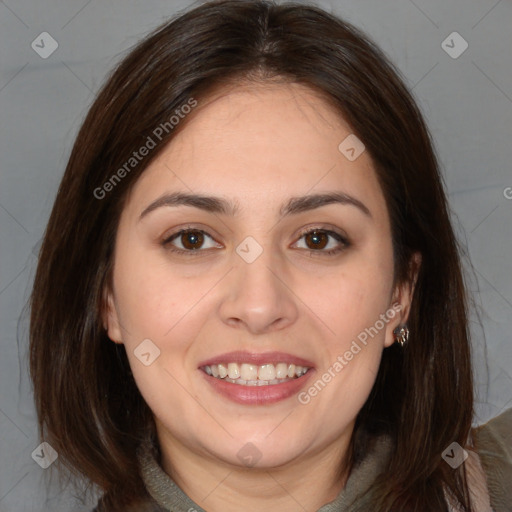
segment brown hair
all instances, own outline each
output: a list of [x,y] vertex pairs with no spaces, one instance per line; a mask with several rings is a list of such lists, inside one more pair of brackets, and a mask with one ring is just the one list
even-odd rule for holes
[[[292,3],[275,4],[267,1],[224,0],[205,3],[168,22],[136,46],[114,71],[96,98],[76,139],[44,237],[31,300],[30,365],[41,436],[53,446],[66,466],[100,487],[112,509],[137,502],[146,495],[135,457],[137,445],[154,429],[152,414],[135,385],[123,346],[110,342],[102,323],[105,291],[110,284],[116,229],[125,198],[138,177],[177,132],[168,129],[155,149],[99,199],[94,192],[111,178],[158,127],[191,98],[202,99],[215,88],[245,80],[261,81],[276,80],[300,83],[319,91],[350,125],[371,156],[390,212],[397,283],[409,278],[411,255],[417,250],[423,256],[408,322],[412,337],[404,351],[395,345],[385,350],[372,393],[357,417],[352,449],[355,458],[364,451],[363,439],[386,431],[396,442],[386,474],[375,481],[375,512],[447,510],[443,490],[447,489],[470,511],[464,465],[453,471],[440,455],[453,440],[465,446],[471,428],[473,397],[466,300],[460,262],[438,165],[427,128],[414,101],[397,72],[380,50],[354,27],[316,7]],[[177,128],[186,126],[186,118]]]

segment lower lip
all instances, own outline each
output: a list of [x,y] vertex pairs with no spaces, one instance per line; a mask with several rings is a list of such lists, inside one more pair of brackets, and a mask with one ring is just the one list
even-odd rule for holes
[[280,384],[257,386],[250,386],[235,384],[210,376],[203,371],[199,370],[210,385],[221,395],[237,403],[248,405],[266,405],[278,402],[286,399],[296,394],[306,385],[315,369],[310,369],[307,373],[300,377]]

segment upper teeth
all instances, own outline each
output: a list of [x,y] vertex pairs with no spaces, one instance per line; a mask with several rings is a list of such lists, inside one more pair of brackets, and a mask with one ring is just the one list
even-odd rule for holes
[[233,362],[231,363],[209,365],[202,367],[207,374],[217,378],[234,380],[239,379],[245,381],[267,381],[270,383],[278,379],[286,379],[303,376],[310,368],[291,364],[283,363],[273,364],[255,365],[248,363],[244,363],[240,364]]

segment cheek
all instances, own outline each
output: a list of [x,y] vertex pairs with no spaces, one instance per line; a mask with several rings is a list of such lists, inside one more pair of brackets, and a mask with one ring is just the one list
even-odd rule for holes
[[380,318],[387,313],[388,287],[376,284],[372,279],[363,278],[352,273],[339,277],[340,287],[327,293],[317,292],[315,296],[317,311],[322,308],[322,323],[327,326],[328,333],[322,339],[322,364],[310,386],[299,397],[300,403],[312,405],[319,416],[324,418],[326,423],[332,426],[331,435],[335,436],[340,426],[347,425],[353,420],[368,398],[378,373],[385,337],[387,323]]
[[[168,397],[179,396],[180,388],[176,381],[185,382],[193,369],[186,366],[188,353],[205,322],[209,318],[207,308],[212,306],[204,298],[215,283],[217,276],[212,274],[193,280],[184,276],[160,258],[147,254],[141,259],[134,250],[128,257],[120,258],[115,268],[114,277],[118,314],[123,330],[123,341],[132,370],[138,386],[147,401],[150,405],[157,399],[155,393],[164,394]],[[145,366],[140,358],[141,352],[145,354],[149,352],[151,360],[158,355],[149,366]]]
[[328,277],[313,284],[307,282],[303,284],[302,296],[308,296],[307,304],[310,309],[324,325],[329,339],[339,350],[362,332],[378,323],[377,327],[384,337],[385,330],[379,321],[380,316],[389,309],[392,284],[392,274],[387,270],[361,265]]
[[207,288],[208,282],[194,282],[175,271],[162,259],[161,255],[135,250],[116,261],[114,280],[119,315],[124,328],[128,343],[136,342],[135,338],[148,338],[159,340],[166,338],[169,331],[197,305]]
[[160,413],[169,407],[184,415],[183,385],[189,380],[191,368],[186,366],[188,352],[196,335],[200,331],[204,314],[200,300],[204,293],[203,286],[190,286],[188,282],[177,277],[173,280],[170,271],[146,261],[143,265],[119,265],[117,274],[118,284],[116,291],[118,295],[119,316],[123,326],[123,341],[131,369],[137,386],[145,401],[154,412]]
[[304,396],[304,401],[321,393],[323,398],[316,404],[327,416],[343,420],[339,416],[339,408],[341,403],[344,412],[342,416],[346,419],[354,416],[367,399],[375,380],[379,367],[389,322],[394,318],[396,312],[389,307],[393,280],[391,255],[388,259],[377,257],[387,252],[375,250],[358,254],[346,263],[344,270],[316,282],[315,286],[304,284],[304,295],[307,287],[308,305],[320,321],[315,323],[325,332],[322,338],[322,366],[319,370],[312,387],[307,391],[309,396]]

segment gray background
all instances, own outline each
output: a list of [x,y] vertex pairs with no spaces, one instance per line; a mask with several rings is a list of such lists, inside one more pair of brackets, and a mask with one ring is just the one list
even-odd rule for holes
[[[38,445],[30,383],[27,376],[27,318],[21,314],[29,296],[39,244],[76,132],[104,77],[130,46],[174,13],[193,4],[187,1],[83,0],[5,0],[0,3],[0,109],[1,123],[0,254],[0,512],[90,510],[87,505],[48,481],[50,470],[42,470],[30,456]],[[456,228],[475,270],[468,274],[468,283],[476,298],[472,324],[478,400],[475,424],[482,423],[512,405],[512,345],[509,338],[512,318],[512,199],[512,160],[512,3],[507,0],[335,0],[316,3],[356,24],[380,44],[403,73],[430,125],[443,168]],[[30,44],[46,31],[59,43],[56,51],[44,60]],[[450,57],[441,44],[455,30],[470,46],[457,58]],[[459,41],[448,38],[447,43],[456,52],[462,48]],[[483,329],[476,323],[480,316]]]

